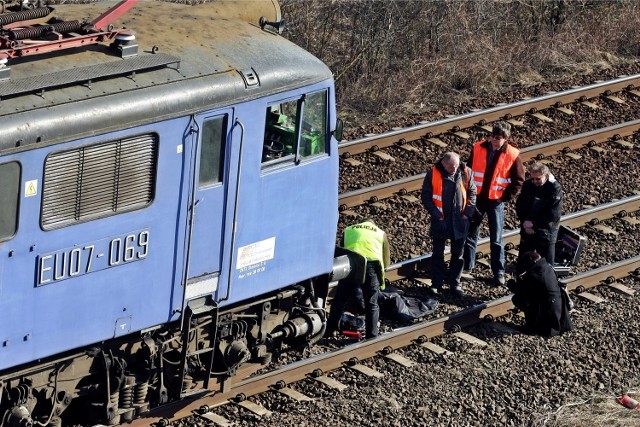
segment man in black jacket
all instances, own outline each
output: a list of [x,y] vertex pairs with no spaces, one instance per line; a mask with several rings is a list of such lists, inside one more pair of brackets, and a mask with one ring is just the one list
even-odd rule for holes
[[[529,165],[528,172],[530,176],[524,183],[520,194],[516,202],[516,212],[521,224],[519,253],[523,254],[534,249],[538,254],[545,258],[549,264],[553,266],[555,258],[555,248],[561,215],[563,199],[563,191],[561,186],[550,172],[547,166],[538,162]],[[518,262],[518,270],[522,269],[520,256]]]
[[510,280],[507,285],[513,293],[512,301],[515,306],[525,313],[525,332],[545,336],[556,336],[573,329],[569,313],[569,299],[560,286],[552,266],[535,251],[529,251],[521,255],[524,272],[519,275],[517,281]]

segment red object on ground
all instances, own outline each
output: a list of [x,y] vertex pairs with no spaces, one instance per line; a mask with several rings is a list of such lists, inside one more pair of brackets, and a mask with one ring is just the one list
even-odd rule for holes
[[341,331],[342,334],[351,338],[358,339],[362,338],[362,336],[360,332],[356,331],[342,330],[344,331]]
[[638,401],[632,398],[627,395],[622,395],[616,398],[616,399],[619,403],[627,408],[632,409],[640,409],[638,405],[640,405]]

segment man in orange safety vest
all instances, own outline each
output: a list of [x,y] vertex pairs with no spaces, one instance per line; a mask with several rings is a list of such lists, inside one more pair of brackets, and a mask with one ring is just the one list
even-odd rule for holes
[[[469,228],[469,220],[475,211],[476,193],[476,187],[471,176],[471,170],[462,163],[458,154],[454,152],[447,152],[425,175],[422,190],[422,202],[429,213],[431,218],[430,234],[432,238],[433,249],[431,259],[431,270],[432,290],[439,294],[446,279],[449,286],[451,294],[456,297],[462,297],[463,293],[460,281],[463,268],[463,248]],[[449,274],[446,273],[444,254],[446,240],[450,240],[451,248]]]
[[514,200],[520,192],[525,178],[524,168],[520,156],[520,151],[508,142],[511,135],[511,125],[504,121],[499,121],[493,125],[491,137],[487,140],[479,140],[473,147],[468,164],[472,170],[473,180],[477,188],[477,197],[476,206],[479,213],[476,221],[472,221],[472,226],[467,237],[464,250],[465,273],[470,273],[475,266],[476,256],[476,249],[482,220],[486,214],[488,219],[490,240],[491,267],[494,285],[505,285],[505,264],[503,234],[504,220],[504,204]]

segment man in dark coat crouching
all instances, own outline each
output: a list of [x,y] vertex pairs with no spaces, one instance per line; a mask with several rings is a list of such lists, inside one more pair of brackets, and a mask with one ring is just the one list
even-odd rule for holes
[[512,300],[513,304],[525,313],[525,332],[548,337],[559,335],[572,329],[572,325],[569,313],[569,301],[568,297],[560,286],[552,266],[534,250],[522,254],[522,272],[518,277],[518,281],[510,281],[508,285],[510,290],[514,293]]

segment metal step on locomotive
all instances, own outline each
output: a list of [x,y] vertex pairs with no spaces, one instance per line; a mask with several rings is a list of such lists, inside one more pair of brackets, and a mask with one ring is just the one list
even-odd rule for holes
[[338,205],[338,149],[342,123],[337,119],[332,72],[320,61],[280,35],[283,21],[276,1],[216,1],[196,6],[130,0],[105,6],[105,2],[80,5],[4,4],[0,18],[0,313],[0,427],[114,424],[141,417],[152,408],[191,395],[225,389],[241,369],[262,367],[281,351],[314,342],[322,336],[326,319],[324,307],[329,284],[350,272],[348,257],[334,257]]

